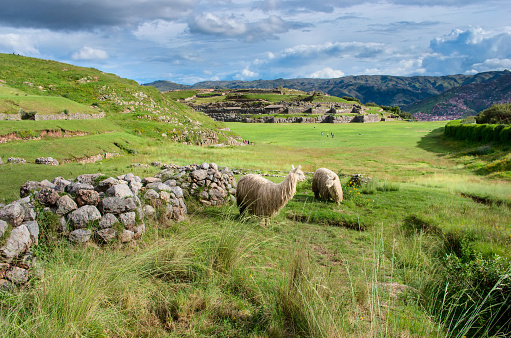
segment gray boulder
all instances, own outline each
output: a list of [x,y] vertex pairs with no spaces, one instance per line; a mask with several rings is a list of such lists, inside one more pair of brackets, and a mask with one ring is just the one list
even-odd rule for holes
[[0,220],[3,220],[15,227],[20,225],[23,221],[25,212],[24,211],[20,204],[16,203],[12,203],[5,206],[0,209]]
[[11,281],[12,283],[17,284],[23,284],[27,282],[28,282],[29,276],[28,270],[18,267],[14,266],[9,270],[5,273],[5,278]]
[[110,213],[106,213],[108,214],[104,214],[99,222],[99,225],[101,229],[111,228],[114,224],[119,223],[119,221],[116,216]]
[[120,222],[125,226],[125,228],[129,229],[135,226],[136,222],[136,213],[134,212],[128,212],[126,213],[120,214],[119,217]]
[[135,234],[134,232],[130,230],[124,229],[120,237],[121,242],[124,243],[131,242],[129,241],[133,240]]
[[6,222],[2,220],[0,220],[0,238],[2,237],[8,228],[8,226],[7,222]]
[[105,229],[97,230],[96,235],[99,242],[108,243],[114,240],[117,235],[117,231],[112,228],[107,228]]
[[11,230],[9,237],[6,242],[4,246],[0,248],[0,254],[4,257],[9,261],[23,253],[29,249],[32,245],[30,233],[27,227],[23,224]]
[[81,190],[93,190],[94,188],[94,186],[90,184],[83,183],[77,182],[73,182],[65,187],[65,192],[66,192],[72,195],[76,195],[77,192]]
[[150,205],[145,205],[143,208],[143,212],[144,216],[153,216],[155,213],[156,212],[154,208]]
[[37,221],[28,221],[30,222],[25,222],[24,224],[27,228],[29,231],[32,241],[33,245],[38,245],[38,239],[39,231],[39,226]]
[[112,177],[110,177],[106,179],[99,182],[95,189],[99,192],[105,192],[111,187],[115,185],[121,184],[121,181]]
[[68,195],[64,195],[58,200],[56,206],[57,204],[56,214],[59,215],[65,215],[72,211],[77,209],[78,207],[74,200]]
[[144,197],[145,199],[150,200],[157,199],[159,198],[159,194],[154,190],[153,189],[149,189],[145,192]]
[[91,238],[92,234],[92,230],[88,229],[79,229],[72,231],[69,235],[69,239],[71,242],[78,243],[82,243],[86,242]]
[[104,175],[100,173],[96,173],[98,174],[85,174],[77,176],[76,180],[80,183],[82,183],[90,185],[94,185],[95,181],[100,177]]
[[201,169],[197,170],[195,170],[190,173],[191,178],[197,181],[205,180],[208,175],[207,170]]
[[124,199],[119,197],[107,197],[102,199],[98,205],[98,208],[103,214],[108,213],[118,214],[135,210],[137,207],[135,200],[132,198],[128,198]]
[[112,196],[123,198],[129,198],[134,196],[132,191],[131,190],[128,185],[122,184],[116,184],[118,185],[114,185],[107,190],[106,193]]
[[96,220],[101,219],[101,214],[98,209],[94,206],[89,205],[85,205],[72,212],[68,216],[68,220],[70,224],[74,226],[75,229],[78,229],[86,227],[86,225]]
[[176,186],[171,188],[171,194],[173,194],[175,198],[182,198],[183,196],[183,191],[180,186]]
[[67,185],[71,184],[71,181],[67,180],[62,177],[57,177],[52,180],[52,182],[55,187],[53,188],[57,191],[64,192]]

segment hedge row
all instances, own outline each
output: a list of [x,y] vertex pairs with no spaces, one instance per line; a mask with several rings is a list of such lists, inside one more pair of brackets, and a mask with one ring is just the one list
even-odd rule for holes
[[511,144],[511,125],[497,124],[461,124],[460,119],[455,121],[452,121],[446,124],[444,134],[446,137],[458,140],[463,140],[475,142],[495,142]]

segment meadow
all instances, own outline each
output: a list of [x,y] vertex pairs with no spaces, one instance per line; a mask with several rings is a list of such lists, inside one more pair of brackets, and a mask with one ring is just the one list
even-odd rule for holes
[[[15,200],[16,188],[26,179],[42,180],[60,176],[71,178],[82,173],[100,172],[113,176],[129,172],[145,177],[158,172],[157,168],[130,167],[132,163],[162,162],[180,164],[214,162],[219,165],[271,173],[290,170],[291,163],[309,172],[324,166],[340,174],[345,199],[340,205],[314,199],[310,179],[299,184],[295,197],[266,228],[258,219],[239,217],[235,205],[207,208],[188,200],[189,219],[179,223],[169,223],[158,215],[147,221],[148,229],[142,240],[130,248],[113,245],[76,247],[49,237],[34,252],[45,265],[45,274],[20,291],[0,295],[0,330],[8,337],[41,336],[130,336],[303,337],[497,337],[510,333],[511,213],[511,184],[506,173],[477,171],[510,150],[495,144],[486,145],[494,149],[490,156],[473,151],[482,145],[447,141],[442,138],[444,122],[388,122],[371,124],[227,124],[230,129],[252,143],[242,147],[201,147],[123,136],[126,143],[134,152],[121,151],[122,156],[93,164],[68,164],[57,167],[5,164],[0,166],[0,175],[3,180],[0,199]],[[37,144],[41,156],[58,155],[76,147],[58,138],[0,144],[0,157],[5,161],[9,153],[30,154]],[[373,179],[368,185],[352,186],[346,184],[351,174],[362,174]],[[94,136],[117,138],[121,134],[107,133]],[[271,177],[277,183],[283,177]]]

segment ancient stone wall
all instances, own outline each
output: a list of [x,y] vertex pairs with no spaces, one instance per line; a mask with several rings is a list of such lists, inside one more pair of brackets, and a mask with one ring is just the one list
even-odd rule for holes
[[41,231],[51,231],[40,227],[40,222],[47,222],[48,214],[54,214],[59,224],[44,225],[57,227],[53,231],[62,239],[78,244],[94,241],[98,244],[104,244],[116,241],[120,244],[129,243],[141,237],[146,229],[145,221],[156,216],[173,221],[184,221],[188,215],[184,197],[194,197],[201,203],[208,205],[219,205],[234,201],[236,183],[233,172],[228,168],[220,168],[214,163],[204,163],[185,166],[170,165],[162,165],[162,171],[153,177],[141,178],[130,173],[114,177],[107,177],[101,174],[85,174],[69,180],[59,176],[50,181],[27,181],[20,188],[20,199],[6,205],[0,204],[0,291],[28,283],[30,277],[41,273],[40,265],[32,253],[32,248],[39,244]]
[[[96,114],[74,113],[69,113],[67,114],[63,112],[59,114],[43,114],[45,115],[37,114],[35,116],[35,120],[67,120],[88,119],[98,119],[106,117],[103,112]],[[15,114],[8,114],[0,113],[0,120],[11,120],[22,121],[21,113]]]

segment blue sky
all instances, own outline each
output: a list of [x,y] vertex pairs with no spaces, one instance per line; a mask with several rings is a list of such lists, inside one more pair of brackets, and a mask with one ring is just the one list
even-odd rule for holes
[[309,77],[318,78],[332,78],[350,75],[397,75],[404,76],[427,75],[469,74],[493,70],[511,69],[511,1],[507,0],[410,0],[363,1],[347,0],[124,0],[0,0],[0,52],[19,54],[95,68],[143,83],[159,80],[166,80],[187,84],[208,80],[244,80]]

